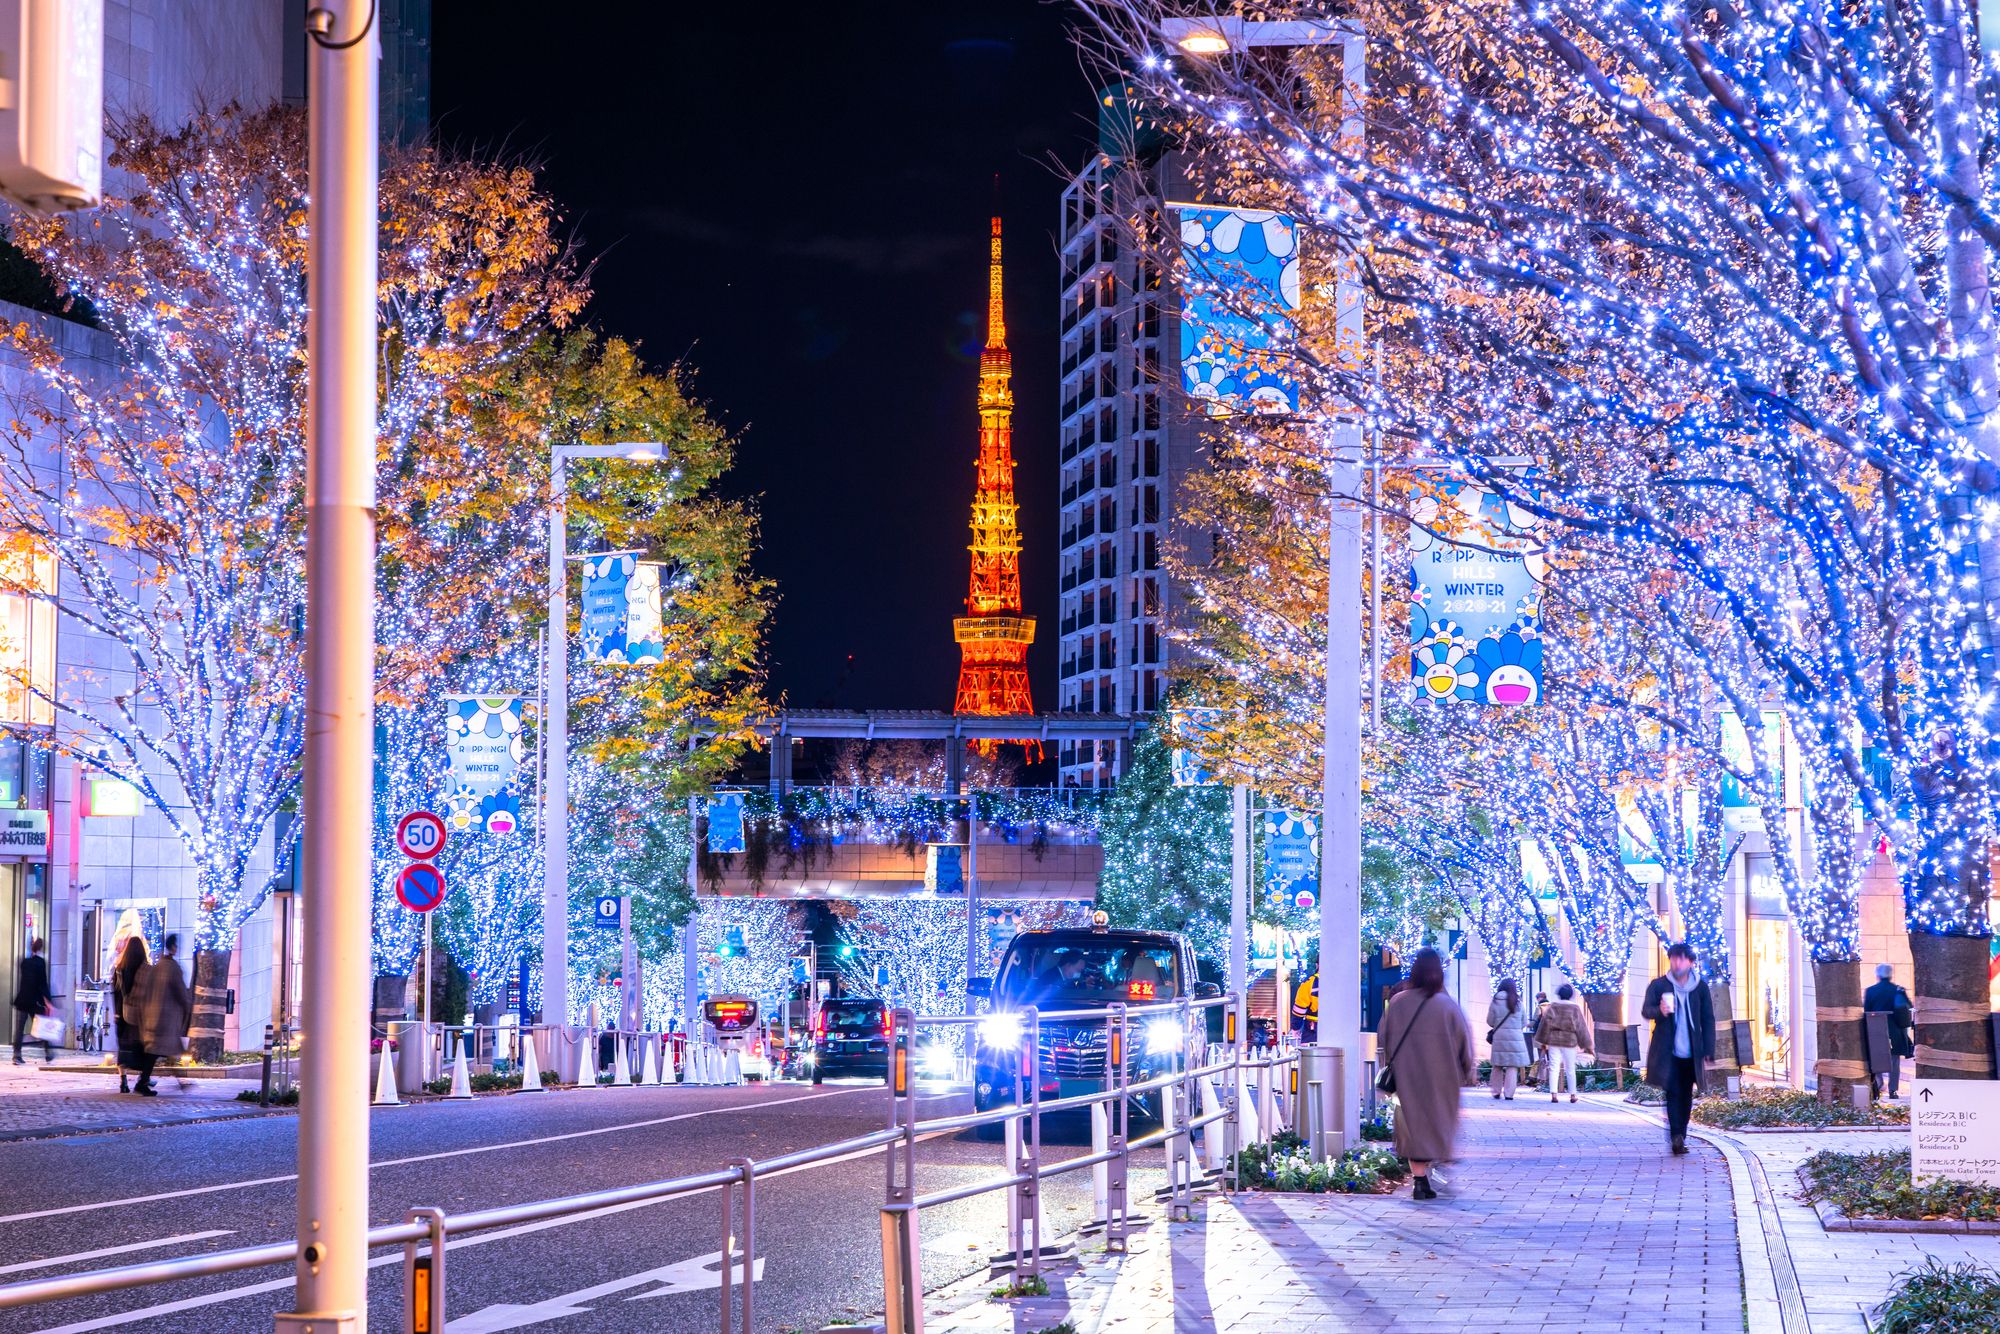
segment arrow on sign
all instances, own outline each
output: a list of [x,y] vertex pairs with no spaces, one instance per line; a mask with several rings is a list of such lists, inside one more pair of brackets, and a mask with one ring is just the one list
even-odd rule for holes
[[1919,1095],[1924,1102],[1928,1103],[1932,1096],[1933,1090],[1926,1088],[1919,1090]]
[[[593,1309],[578,1304],[657,1281],[663,1285],[655,1290],[634,1295],[626,1301],[678,1293],[720,1289],[722,1252],[718,1251],[530,1304],[493,1304],[473,1314],[448,1321],[445,1334],[492,1334],[526,1327],[561,1317],[589,1313]],[[761,1280],[764,1259],[758,1258],[752,1267],[753,1280]]]

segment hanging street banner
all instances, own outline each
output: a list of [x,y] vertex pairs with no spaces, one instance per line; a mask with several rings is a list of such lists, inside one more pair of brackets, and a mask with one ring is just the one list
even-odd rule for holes
[[1304,962],[1304,954],[1300,947],[1301,933],[1294,933],[1263,923],[1251,923],[1248,966],[1252,972],[1276,968],[1282,963],[1287,969],[1296,970]]
[[1300,410],[1300,385],[1291,368],[1294,331],[1291,313],[1301,306],[1297,225],[1292,218],[1272,212],[1178,205],[1183,266],[1180,356],[1185,394],[1202,402],[1211,416],[1232,412],[1293,413]]
[[1523,838],[1518,844],[1524,886],[1531,896],[1549,931],[1554,932],[1560,913],[1559,887],[1537,840]]
[[[1765,829],[1761,809],[1748,787],[1726,772],[1720,782],[1724,832],[1734,833],[1761,832]],[[1722,754],[1731,765],[1741,770],[1754,772],[1753,752],[1746,728],[1733,710],[1723,710],[1720,715],[1720,738]],[[1783,768],[1781,760],[1781,712],[1766,709],[1762,713],[1767,773],[1778,783],[1781,802],[1783,798]]]
[[964,844],[927,844],[925,890],[940,895],[958,895],[966,892],[963,864]]
[[664,658],[661,563],[638,561],[636,552],[617,552],[583,558],[581,629],[585,661],[622,665],[647,665],[660,663]]
[[707,826],[707,847],[711,855],[744,852],[746,847],[744,820],[745,806],[745,794],[741,792],[725,792],[711,795],[706,802]]
[[446,701],[446,796],[442,815],[449,831],[456,834],[513,834],[519,832],[523,766],[527,755],[522,737],[523,706],[519,696],[447,696]]
[[1665,869],[1659,858],[1656,834],[1647,818],[1637,809],[1635,800],[1629,793],[1619,792],[1614,797],[1619,820],[1618,839],[1621,865],[1633,881],[1644,884],[1663,883],[1666,877]]
[[1466,483],[1438,482],[1443,498],[1423,496],[1414,504],[1409,534],[1411,548],[1410,637],[1415,695],[1434,701],[1516,706],[1537,704],[1541,699],[1543,661],[1539,609],[1545,563],[1535,517],[1504,502],[1496,493]]
[[1275,809],[1264,812],[1264,855],[1265,891],[1267,902],[1298,909],[1309,909],[1317,905],[1318,877],[1320,864],[1317,815],[1312,813]]
[[1215,786],[1217,778],[1203,767],[1199,754],[1195,747],[1219,726],[1223,711],[1215,708],[1185,708],[1176,710],[1169,716],[1173,738],[1180,743],[1171,753],[1172,778],[1175,786]]

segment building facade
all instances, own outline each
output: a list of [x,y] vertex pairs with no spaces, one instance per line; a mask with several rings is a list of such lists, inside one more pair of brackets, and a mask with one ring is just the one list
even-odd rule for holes
[[[1060,595],[1058,707],[1064,712],[1148,714],[1160,707],[1174,653],[1166,631],[1181,607],[1163,562],[1169,545],[1186,545],[1190,537],[1176,520],[1178,491],[1206,455],[1197,419],[1179,410],[1175,396],[1179,313],[1170,275],[1158,260],[1159,212],[1177,177],[1178,154],[1140,155],[1107,115],[1100,130],[1100,151],[1064,190],[1059,234],[1062,246],[1059,571]],[[1106,742],[1064,750],[1059,757],[1063,786],[1110,787],[1129,760],[1129,745]]]

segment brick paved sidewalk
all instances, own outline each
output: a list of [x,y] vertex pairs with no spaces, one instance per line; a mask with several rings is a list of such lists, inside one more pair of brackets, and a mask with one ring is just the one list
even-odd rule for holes
[[0,1141],[44,1138],[275,1113],[235,1100],[238,1090],[256,1086],[229,1080],[181,1080],[165,1074],[157,1079],[160,1096],[149,1098],[117,1093],[116,1075],[46,1071],[32,1066],[12,1067],[0,1061]]
[[1467,1096],[1462,1158],[1444,1169],[1443,1199],[1418,1205],[1404,1187],[1396,1196],[1243,1195],[1209,1202],[1205,1226],[1153,1225],[1125,1260],[1092,1255],[1083,1266],[1051,1274],[1048,1301],[984,1302],[949,1312],[941,1302],[926,1327],[933,1331],[1040,1331],[1068,1319],[1081,1334],[1150,1334],[1211,1329],[1302,1334],[1429,1334],[1614,1331],[1624,1334],[1689,1334],[1745,1330],[1745,1302],[1729,1164],[1716,1148],[1696,1143],[1687,1157],[1669,1156],[1662,1131],[1604,1101],[1552,1105],[1525,1097],[1497,1108],[1482,1092]]

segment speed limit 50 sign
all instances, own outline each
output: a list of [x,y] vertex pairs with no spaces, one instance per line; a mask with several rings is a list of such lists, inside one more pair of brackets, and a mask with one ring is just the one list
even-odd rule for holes
[[398,846],[405,856],[415,860],[428,860],[437,856],[443,848],[446,836],[446,828],[442,819],[430,811],[414,811],[402,818],[397,827],[396,837]]

